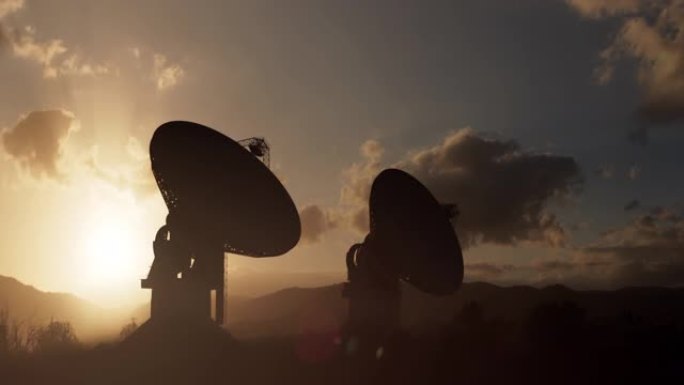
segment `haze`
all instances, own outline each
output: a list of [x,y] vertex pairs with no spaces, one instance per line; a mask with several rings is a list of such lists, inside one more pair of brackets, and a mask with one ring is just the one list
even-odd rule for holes
[[[172,1],[0,0],[0,153],[0,272],[44,290],[70,292],[107,307],[129,306],[143,302],[148,294],[138,287],[153,258],[151,243],[167,212],[150,171],[147,147],[153,130],[163,122],[177,119],[197,121],[237,139],[263,135],[271,146],[271,165],[300,209],[304,233],[299,245],[283,257],[261,260],[229,256],[229,285],[235,295],[256,295],[291,286],[320,285],[344,280],[344,255],[350,245],[361,240],[367,230],[367,201],[370,182],[382,168],[393,166],[412,172],[441,200],[459,205],[456,229],[465,250],[466,280],[538,285],[561,283],[577,288],[611,288],[633,285],[680,286],[684,281],[684,222],[681,216],[684,181],[680,176],[684,82],[681,28],[684,18],[678,1],[658,2],[658,18],[646,17],[645,1],[570,0],[478,1],[344,1]],[[675,35],[662,26],[677,27]]]

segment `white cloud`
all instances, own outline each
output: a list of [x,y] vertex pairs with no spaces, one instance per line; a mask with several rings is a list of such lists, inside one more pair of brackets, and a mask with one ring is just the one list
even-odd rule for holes
[[8,15],[17,11],[22,8],[24,4],[24,0],[0,0],[0,19]]
[[185,70],[178,64],[170,63],[165,55],[159,54],[153,54],[153,68],[152,75],[158,90],[162,91],[174,87],[185,75]]
[[64,75],[89,76],[103,75],[111,72],[112,68],[108,65],[91,63],[83,59],[81,55],[77,53],[71,53],[67,54],[70,50],[62,40],[58,39],[38,40],[35,28],[29,26],[22,29],[11,30],[8,36],[9,41],[12,52],[16,57],[36,62],[43,67],[43,78],[55,78]]

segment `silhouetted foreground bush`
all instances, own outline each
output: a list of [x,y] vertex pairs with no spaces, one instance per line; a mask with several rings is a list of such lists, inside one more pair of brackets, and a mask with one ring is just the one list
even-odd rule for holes
[[123,326],[119,334],[119,336],[120,340],[124,340],[129,337],[137,330],[139,326],[136,321],[135,319],[131,319],[131,321],[127,324]]
[[[118,346],[106,346],[59,355],[28,355],[20,359],[0,363],[0,383],[93,384],[199,384],[207,383],[300,385],[307,384],[567,384],[684,384],[684,312],[679,308],[655,319],[635,315],[628,310],[611,317],[589,318],[584,310],[573,302],[561,301],[543,303],[531,309],[520,319],[489,318],[485,307],[475,302],[466,303],[449,324],[419,333],[395,333],[375,359],[363,361],[349,356],[350,348],[333,333],[237,341],[215,329],[184,329],[181,325],[164,331],[146,323],[138,328],[134,321],[121,331],[129,338]],[[58,345],[73,346],[73,331],[63,324],[53,322],[33,339],[46,348]],[[301,341],[314,341],[324,347],[325,354],[316,359],[301,354]]]
[[11,319],[9,312],[6,310],[0,310],[0,354],[5,356],[30,353],[51,354],[75,350],[81,346],[70,323],[51,320],[48,324],[41,326],[30,325]]

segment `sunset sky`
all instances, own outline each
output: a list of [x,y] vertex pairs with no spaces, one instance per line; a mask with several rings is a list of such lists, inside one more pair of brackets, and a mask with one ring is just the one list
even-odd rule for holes
[[283,257],[259,260],[229,256],[228,267],[235,294],[254,295],[280,287],[337,282],[345,277],[344,256],[350,244],[363,240],[367,224],[366,204],[370,181],[384,167],[398,167],[413,173],[442,201],[458,203],[461,214],[455,224],[464,249],[466,280],[482,280],[502,284],[565,284],[578,288],[610,288],[628,285],[684,285],[684,179],[680,170],[684,160],[684,0],[661,0],[244,1],[0,0],[0,273],[45,290],[70,292],[111,307],[142,302],[149,294],[138,287],[153,258],[151,243],[167,212],[150,171],[148,145],[155,127],[169,120],[189,120],[208,125],[235,139],[263,135],[271,146],[271,167],[291,194],[301,213],[304,234],[298,246]]

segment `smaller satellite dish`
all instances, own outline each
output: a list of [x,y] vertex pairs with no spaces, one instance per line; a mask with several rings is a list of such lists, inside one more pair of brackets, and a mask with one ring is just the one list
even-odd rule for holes
[[394,332],[400,327],[401,301],[400,279],[423,291],[435,295],[447,295],[456,291],[463,281],[463,259],[460,246],[450,219],[458,214],[455,205],[440,205],[427,188],[406,172],[395,169],[386,169],[377,176],[372,184],[369,203],[370,231],[363,243],[352,245],[347,254],[348,280],[344,286],[342,295],[349,299],[348,316],[345,340],[349,343],[358,343],[357,356],[369,362],[378,362],[376,352],[381,348],[385,348]]
[[370,199],[370,233],[366,242],[372,251],[381,269],[413,285],[423,291],[436,295],[447,295],[457,290],[462,282],[464,270],[461,248],[445,207],[440,205],[427,188],[416,179],[404,171],[393,169],[386,169],[377,176],[372,185]]

